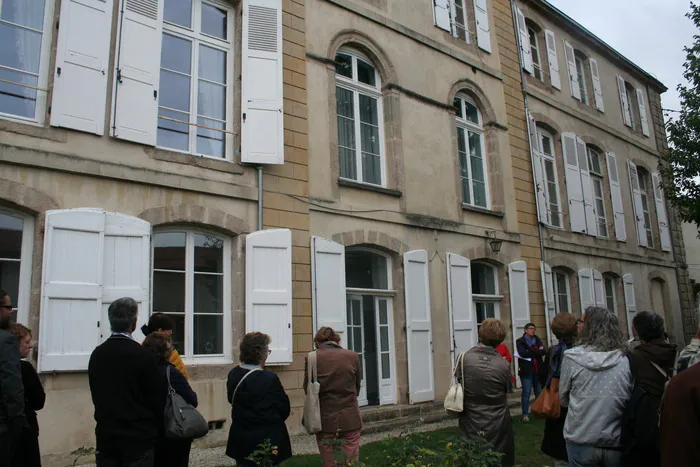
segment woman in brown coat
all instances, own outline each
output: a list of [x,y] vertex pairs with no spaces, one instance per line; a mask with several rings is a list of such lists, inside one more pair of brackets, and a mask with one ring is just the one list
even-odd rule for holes
[[464,438],[475,438],[481,436],[491,443],[495,450],[504,454],[502,466],[514,466],[514,440],[511,419],[507,403],[508,387],[510,376],[510,368],[508,364],[495,349],[506,337],[506,327],[497,319],[487,319],[481,323],[479,331],[480,345],[466,352],[463,359],[463,364],[456,368],[456,374],[464,389],[464,409],[459,418],[459,425]]
[[[356,352],[344,349],[339,345],[340,335],[330,327],[321,327],[314,338],[317,351],[317,371],[320,388],[319,395],[322,429],[317,435],[317,440],[324,467],[331,467],[337,464],[333,450],[333,439],[339,440],[345,459],[353,463],[359,461],[359,443],[362,424],[357,397],[359,392],[362,378],[359,356]],[[305,364],[304,391],[308,388],[308,358]]]

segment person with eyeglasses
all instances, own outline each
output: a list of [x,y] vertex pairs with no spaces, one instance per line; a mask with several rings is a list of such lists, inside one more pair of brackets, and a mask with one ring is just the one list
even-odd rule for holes
[[4,290],[0,290],[0,467],[21,467],[14,464],[12,460],[19,440],[28,424],[26,420],[25,407],[25,398],[18,341],[16,336],[8,332],[12,320],[11,315],[13,308],[10,296]]

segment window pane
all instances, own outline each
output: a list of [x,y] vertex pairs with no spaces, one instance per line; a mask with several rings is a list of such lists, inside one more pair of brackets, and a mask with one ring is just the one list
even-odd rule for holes
[[386,300],[380,299],[379,302],[379,321],[380,325],[387,325],[388,323],[387,303]]
[[473,188],[474,194],[474,205],[486,208],[487,206],[486,187],[484,183],[475,180],[473,183],[474,184]]
[[354,348],[352,349],[356,352],[361,352],[363,351],[362,346],[362,328],[360,327],[353,327],[352,330]]
[[338,135],[340,159],[340,177],[356,180],[357,176],[355,153],[356,146],[355,141],[354,99],[354,95],[351,91],[338,87],[336,89],[336,96],[338,119]]
[[376,86],[376,79],[375,68],[371,65],[363,61],[364,60],[357,59],[357,63],[358,81],[372,86]]
[[471,164],[471,174],[473,179],[477,181],[483,182],[485,178],[484,173],[484,167],[483,154],[481,144],[481,139],[480,134],[469,132],[469,144]]
[[608,233],[607,232],[607,224],[605,218],[601,218],[599,219],[598,220],[598,235],[603,237],[607,237]]
[[487,318],[486,311],[486,303],[478,302],[475,303],[475,304],[477,320],[477,323],[481,323],[483,321]]
[[226,11],[205,3],[203,3],[201,13],[202,11],[201,28],[202,32],[209,35],[225,40],[227,37],[227,15]]
[[201,45],[199,49],[199,77],[207,80],[222,84],[226,84],[226,52],[207,46]]
[[198,111],[199,115],[225,121],[226,117],[226,87],[221,85],[199,80],[198,105]]
[[170,272],[154,271],[153,276],[153,312],[185,313],[185,305],[186,275],[182,272]]
[[172,335],[172,343],[175,348],[181,355],[185,355],[185,314],[168,314],[174,323],[174,327]]
[[381,355],[382,367],[382,379],[389,379],[391,376],[390,360],[390,356],[388,353],[384,353]]
[[[189,125],[185,123],[174,122],[170,120],[160,119],[158,121],[157,144],[158,146],[187,151],[189,150]],[[187,122],[190,114],[159,108],[159,116]]]
[[179,25],[184,27],[191,28],[192,8],[192,0],[165,0],[164,5],[164,21]]
[[223,354],[223,316],[198,316],[194,315],[194,354],[199,355]]
[[363,95],[359,95],[360,113],[360,121],[363,123],[368,124],[373,126],[377,126],[378,124],[377,99]]
[[[379,289],[385,290],[388,289],[388,282],[387,261],[386,257],[373,253],[365,251],[356,251],[350,250],[346,252],[346,286],[352,288]],[[386,304],[384,304],[384,313],[386,316]],[[380,311],[382,309],[380,301]]]
[[42,34],[16,26],[0,22],[0,65],[9,67],[23,71],[34,73],[39,73],[39,68]]
[[198,117],[198,124],[209,128],[197,127],[197,153],[214,157],[225,158],[225,138],[226,134],[222,131],[218,131],[215,129],[225,130],[226,125],[224,122]]
[[160,91],[159,104],[160,106],[185,112],[189,112],[190,108],[190,77],[165,70],[161,70],[160,77]]
[[465,21],[465,10],[463,0],[455,0],[454,4],[455,12],[455,19],[454,23],[457,37],[467,42],[466,28]]
[[601,174],[600,158],[598,153],[596,151],[592,150],[589,149],[589,156],[590,170],[595,173],[599,175]]
[[543,153],[550,156],[553,156],[552,149],[552,144],[551,139],[550,137],[545,135],[541,135],[541,139],[542,149]]
[[340,177],[352,180],[357,180],[357,176],[356,155],[355,151],[345,148],[340,147],[339,151],[340,159]]
[[188,75],[191,75],[191,61],[192,45],[189,40],[167,34],[163,34],[161,61],[161,67]]
[[[36,107],[37,91],[27,87],[4,82],[0,82],[0,112],[27,118],[35,118],[36,112]],[[0,66],[0,79],[11,81],[31,86],[38,86],[38,77],[33,75],[5,69]]]
[[44,0],[4,0],[0,3],[2,6],[0,13],[0,19],[33,29],[39,30],[43,30],[43,26],[45,6]]
[[458,137],[458,154],[460,166],[460,174],[462,189],[462,198],[464,203],[471,204],[470,185],[469,169],[468,166],[466,148],[466,133],[464,129],[457,127]]
[[[21,251],[23,228],[23,220],[15,217],[0,213],[0,258],[9,259],[20,259],[21,255]],[[15,300],[16,300],[16,297],[11,297]]]
[[185,271],[185,254],[186,234],[183,232],[166,232],[164,233],[156,233],[153,238],[154,250],[154,269],[176,270],[181,271]]
[[491,295],[496,294],[496,285],[494,271],[492,267],[479,263],[472,263],[472,291],[474,294]]
[[207,313],[212,314],[219,314],[223,313],[223,275],[198,274],[194,273],[194,315]]
[[377,184],[377,185],[381,184],[381,170],[380,157],[376,155],[366,153],[362,152],[362,163],[363,177],[362,181],[368,183]]
[[20,261],[10,261],[0,260],[0,289],[4,290],[9,295],[13,305],[17,307],[19,288],[19,281]]
[[340,75],[345,77],[352,78],[352,57],[346,54],[338,53],[335,58],[336,64],[336,73]]
[[453,108],[454,106],[456,112],[456,116],[459,118],[464,118],[462,108],[462,100],[459,98],[455,97],[453,101]]
[[389,340],[388,327],[386,326],[381,326],[380,329],[380,349],[382,352],[387,351],[389,351]]
[[466,119],[474,123],[478,124],[480,123],[479,119],[479,115],[477,107],[472,103],[469,101],[465,101],[466,113]]
[[195,272],[223,273],[223,240],[213,236],[198,234],[194,234],[194,264]]

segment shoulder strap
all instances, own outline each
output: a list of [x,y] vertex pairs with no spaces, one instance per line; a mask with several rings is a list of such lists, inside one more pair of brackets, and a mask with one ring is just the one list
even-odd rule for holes
[[316,351],[311,351],[313,352],[309,352],[307,360],[308,364],[309,377],[309,381],[313,383],[318,382],[317,357]]
[[171,384],[170,373],[171,369],[171,365],[167,365],[166,370],[166,376],[168,384],[168,389],[169,393],[174,393],[175,391]]
[[670,376],[657,364],[651,361],[649,362],[655,367],[657,371],[663,375],[666,380],[670,380]]
[[245,379],[253,373],[257,371],[263,371],[259,368],[254,368],[256,369],[249,370],[241,379],[234,390],[231,401],[232,408],[233,407],[235,400],[235,398],[237,391]]

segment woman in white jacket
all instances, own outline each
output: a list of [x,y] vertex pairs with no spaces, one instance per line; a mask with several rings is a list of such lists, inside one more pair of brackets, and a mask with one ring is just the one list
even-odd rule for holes
[[578,346],[565,352],[561,368],[560,391],[561,404],[569,407],[564,429],[564,435],[571,467],[618,467],[621,462],[621,427],[623,411],[632,391],[633,384],[627,352],[627,346],[617,318],[613,313],[604,308],[588,307],[583,317],[584,325],[579,338]]

